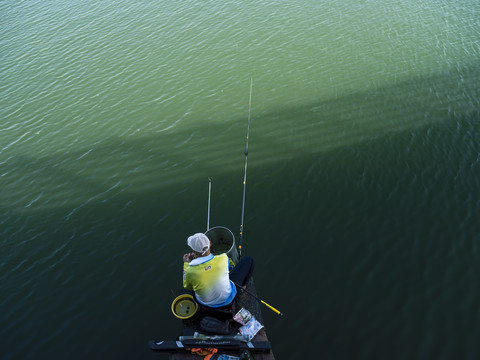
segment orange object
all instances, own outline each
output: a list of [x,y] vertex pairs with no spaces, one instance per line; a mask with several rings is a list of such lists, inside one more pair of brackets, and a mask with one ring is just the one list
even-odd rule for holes
[[191,349],[192,354],[198,355],[200,356],[204,356],[204,360],[210,360],[210,359],[214,354],[218,352],[218,349],[214,348],[205,348],[207,349],[199,348],[195,348]]

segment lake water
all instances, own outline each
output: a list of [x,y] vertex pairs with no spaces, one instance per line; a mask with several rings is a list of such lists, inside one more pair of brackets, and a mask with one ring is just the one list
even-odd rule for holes
[[265,325],[277,359],[478,359],[480,328],[480,222],[480,4],[477,0],[383,1],[189,1],[6,1],[0,3],[0,295],[0,351],[2,359],[164,359],[168,356],[149,352],[148,339],[173,339],[180,334],[180,322],[171,314],[170,304],[181,284],[181,258],[189,235],[206,229],[209,176],[213,179],[210,224],[226,226],[237,235],[240,224],[250,78],[253,82],[243,249],[256,260],[255,279],[259,296],[286,314],[281,318],[264,308]]

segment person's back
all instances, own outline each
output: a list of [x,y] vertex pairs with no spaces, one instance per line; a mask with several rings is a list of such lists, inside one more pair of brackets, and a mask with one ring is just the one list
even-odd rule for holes
[[228,259],[227,255],[223,254],[215,256],[210,254],[205,256],[197,258],[188,263],[184,262],[184,277],[183,282],[184,288],[189,289],[194,291],[197,299],[201,304],[212,307],[218,307],[227,305],[232,302],[236,294],[236,289],[234,284],[229,280]]
[[248,256],[243,257],[237,265],[229,273],[229,260],[227,255],[223,254],[215,256],[210,253],[211,242],[205,234],[198,233],[191,236],[187,239],[187,243],[193,251],[193,253],[184,254],[183,259],[184,264],[183,269],[183,285],[185,289],[194,291],[197,301],[203,305],[215,308],[226,306],[232,303],[237,293],[236,286],[245,286],[248,280],[251,278],[253,270],[253,259]]

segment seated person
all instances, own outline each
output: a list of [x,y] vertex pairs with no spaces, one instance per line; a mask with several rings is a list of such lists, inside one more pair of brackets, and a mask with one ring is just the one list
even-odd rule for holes
[[194,252],[183,255],[184,268],[183,269],[183,284],[184,288],[195,292],[195,296],[198,302],[205,306],[216,308],[226,306],[232,303],[237,293],[236,286],[245,286],[252,275],[253,269],[253,259],[247,256],[242,258],[229,274],[229,262],[228,257],[225,253],[215,256],[210,252],[211,242],[205,234],[198,233],[191,236],[187,239],[187,243]]

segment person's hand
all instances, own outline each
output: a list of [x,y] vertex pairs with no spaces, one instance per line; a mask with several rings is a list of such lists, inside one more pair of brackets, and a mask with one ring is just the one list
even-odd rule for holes
[[184,254],[183,257],[183,262],[188,262],[192,261],[194,256],[193,253],[186,253],[188,254]]

